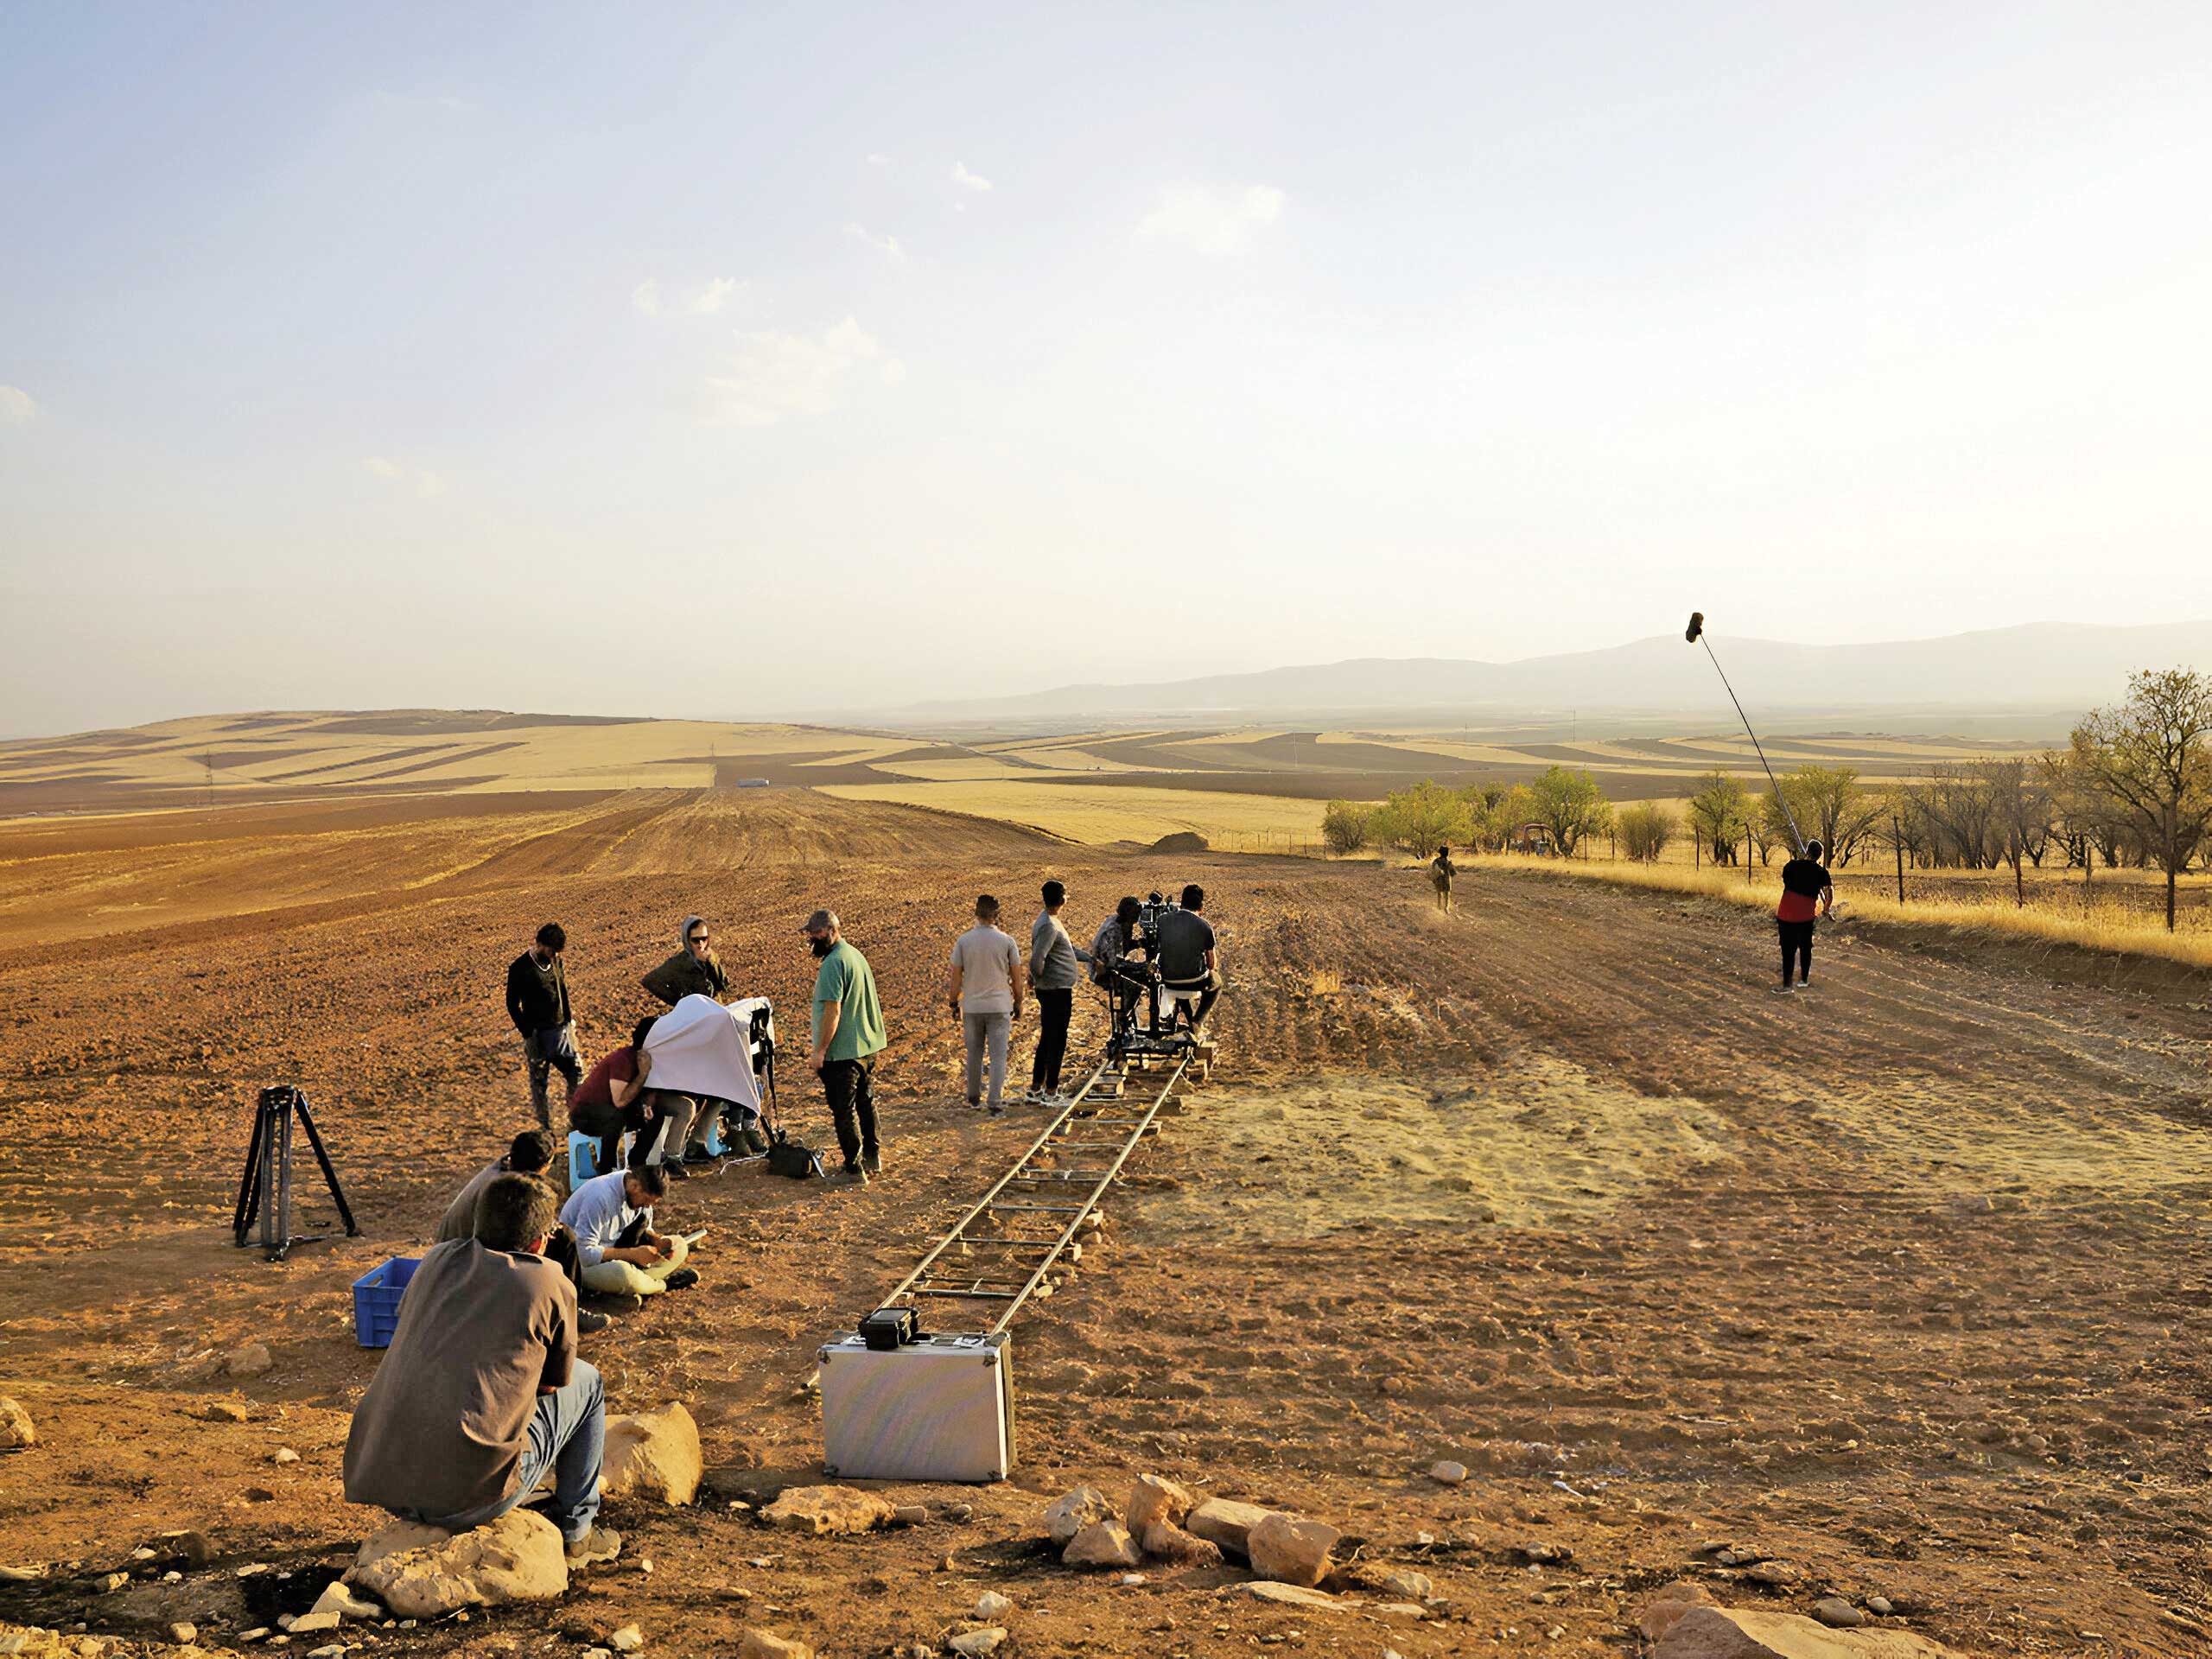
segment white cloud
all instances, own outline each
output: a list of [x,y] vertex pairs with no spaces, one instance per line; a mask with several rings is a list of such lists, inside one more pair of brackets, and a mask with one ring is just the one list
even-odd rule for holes
[[410,469],[384,456],[370,456],[361,462],[365,469],[379,479],[410,490],[418,499],[429,499],[443,493],[444,483],[441,475],[432,471]]
[[871,152],[867,156],[866,160],[869,165],[879,168],[884,168],[889,166],[891,158],[887,155],[878,152]]
[[0,426],[28,426],[36,416],[39,407],[29,393],[11,385],[0,385]]
[[732,298],[743,293],[743,285],[734,279],[717,276],[682,299],[664,300],[658,280],[650,278],[638,284],[631,295],[632,307],[641,315],[650,318],[669,315],[709,315],[718,314]]
[[[712,403],[709,418],[719,423],[753,426],[774,425],[788,416],[828,413],[842,406],[858,365],[880,356],[880,344],[849,315],[817,337],[772,332],[736,334],[737,349],[728,373],[707,378]],[[896,359],[883,364],[887,382],[897,384],[889,372]]]
[[1287,197],[1278,188],[1254,185],[1236,192],[1221,192],[1203,185],[1179,182],[1162,188],[1153,211],[1141,220],[1136,231],[1140,239],[1174,241],[1215,257],[1241,251],[1254,228],[1276,220]]
[[846,226],[847,234],[879,251],[895,264],[905,264],[909,257],[897,238],[890,235],[873,233],[859,224],[855,223]]
[[903,384],[906,377],[906,371],[901,360],[891,358],[884,362],[880,372],[880,381],[887,386],[896,386]]
[[950,174],[950,181],[967,189],[976,192],[988,192],[995,188],[991,181],[970,172],[963,163],[956,161]]

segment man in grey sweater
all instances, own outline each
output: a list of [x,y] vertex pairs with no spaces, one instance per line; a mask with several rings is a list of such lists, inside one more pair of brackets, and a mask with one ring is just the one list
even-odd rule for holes
[[1063,882],[1052,879],[1042,884],[1043,911],[1033,925],[1027,980],[1038,1006],[1040,1026],[1033,1065],[1032,1084],[1026,1098],[1029,1104],[1057,1108],[1066,1103],[1059,1090],[1060,1072],[1066,1048],[1075,988],[1079,977],[1078,963],[1090,961],[1090,953],[1076,947],[1059,917],[1067,896]]

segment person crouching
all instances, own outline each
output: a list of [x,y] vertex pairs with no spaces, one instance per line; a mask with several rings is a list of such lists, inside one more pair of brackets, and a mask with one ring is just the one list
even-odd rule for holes
[[556,1485],[547,1516],[560,1530],[571,1567],[613,1560],[621,1548],[619,1535],[596,1526],[605,1418],[603,1386],[597,1369],[575,1357],[577,1303],[569,1281],[541,1253],[556,1224],[557,1198],[550,1186],[532,1176],[507,1173],[490,1181],[478,1198],[473,1236],[435,1245],[423,1256],[404,1294],[393,1339],[353,1417],[342,1465],[344,1497],[410,1520],[459,1533],[497,1520],[531,1494],[550,1468]]
[[584,1288],[599,1294],[647,1296],[689,1287],[698,1281],[697,1273],[684,1265],[689,1250],[683,1238],[665,1236],[654,1230],[654,1202],[666,1194],[665,1169],[634,1158],[629,1166],[577,1185],[562,1211],[560,1218],[575,1235]]

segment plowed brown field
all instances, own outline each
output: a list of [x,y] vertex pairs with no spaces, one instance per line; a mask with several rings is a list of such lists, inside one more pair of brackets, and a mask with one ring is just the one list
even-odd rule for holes
[[[499,1005],[504,968],[541,919],[562,919],[588,1058],[620,1039],[686,911],[708,912],[736,982],[776,998],[797,1047],[810,973],[797,922],[829,902],[874,964],[887,1002],[887,1173],[865,1192],[782,1182],[750,1166],[674,1188],[664,1215],[710,1230],[698,1290],[661,1299],[586,1343],[622,1410],[683,1398],[702,1422],[712,1491],[694,1513],[613,1505],[624,1562],[581,1580],[563,1610],[480,1612],[469,1624],[372,1632],[375,1655],[536,1652],[550,1633],[641,1623],[653,1654],[723,1652],[753,1623],[853,1656],[940,1638],[987,1588],[1012,1594],[1017,1654],[1232,1654],[1260,1643],[1344,1653],[1620,1653],[1649,1588],[1690,1574],[1722,1598],[1805,1610],[1820,1592],[1886,1596],[1908,1625],[1980,1654],[2208,1652],[2207,1243],[2208,994],[2201,976],[1836,927],[1822,934],[1812,995],[1773,996],[1770,931],[1738,908],[1474,868],[1446,918],[1418,875],[1363,864],[1107,852],[975,820],[776,789],[276,808],[0,830],[0,1384],[37,1419],[41,1444],[0,1458],[0,1565],[79,1562],[37,1585],[0,1584],[0,1618],[127,1633],[188,1618],[214,1643],[270,1612],[242,1604],[238,1564],[334,1567],[376,1519],[341,1503],[337,1468],[350,1406],[378,1362],[351,1334],[349,1281],[423,1239],[446,1198],[528,1115],[520,1060]],[[1113,1202],[1110,1241],[1017,1328],[1022,1466],[1005,1487],[897,1491],[973,1514],[858,1541],[767,1534],[731,1504],[820,1477],[817,1413],[800,1388],[820,1339],[850,1325],[1034,1132],[1031,1116],[978,1120],[958,1100],[957,1030],[937,1003],[945,951],[977,889],[996,890],[1025,926],[1039,880],[1061,875],[1080,937],[1122,892],[1203,880],[1233,983],[1216,1020],[1224,1062]],[[1040,1503],[1081,1479],[1118,1491],[1144,1470],[1332,1519],[1365,1556],[1429,1573],[1449,1606],[1434,1620],[1271,1608],[1221,1592],[1233,1573],[1165,1570],[1131,1587],[1060,1568],[1037,1541]],[[302,1247],[281,1265],[231,1248],[226,1227],[257,1088],[296,1081],[324,1123],[366,1236]],[[163,1528],[207,1530],[224,1567],[99,1597],[82,1584]],[[276,1363],[245,1386],[180,1381],[180,1363],[258,1337]],[[1754,1545],[1799,1570],[1770,1588],[1710,1566],[1701,1546]],[[812,1080],[792,1065],[784,1099],[796,1127],[828,1139]],[[220,1395],[248,1404],[245,1423],[202,1420]],[[1439,1458],[1474,1471],[1453,1489],[1425,1478]],[[1079,1001],[1076,1051],[1096,1046],[1096,1015]]]

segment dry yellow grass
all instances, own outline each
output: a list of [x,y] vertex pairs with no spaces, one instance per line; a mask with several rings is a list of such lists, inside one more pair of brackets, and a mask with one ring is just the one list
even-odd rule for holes
[[1150,842],[1172,833],[1192,830],[1224,849],[1298,850],[1318,842],[1321,803],[1279,797],[1141,787],[1056,785],[1042,782],[951,781],[836,785],[823,791],[843,798],[918,805],[1037,828],[1071,840],[1094,843],[1122,841]]
[[[2160,958],[2201,969],[2212,969],[2212,921],[2190,914],[2174,934],[2139,912],[2113,909],[2074,915],[2034,906],[2015,907],[2008,890],[1994,890],[1989,902],[1933,899],[1900,904],[1894,899],[1853,889],[1847,899],[1847,915],[1856,919],[1999,938],[2025,939],[2096,951]],[[1478,866],[1715,899],[1751,909],[1771,912],[1778,893],[1778,873],[1748,881],[1742,871],[1633,863],[1489,855],[1480,858]]]

